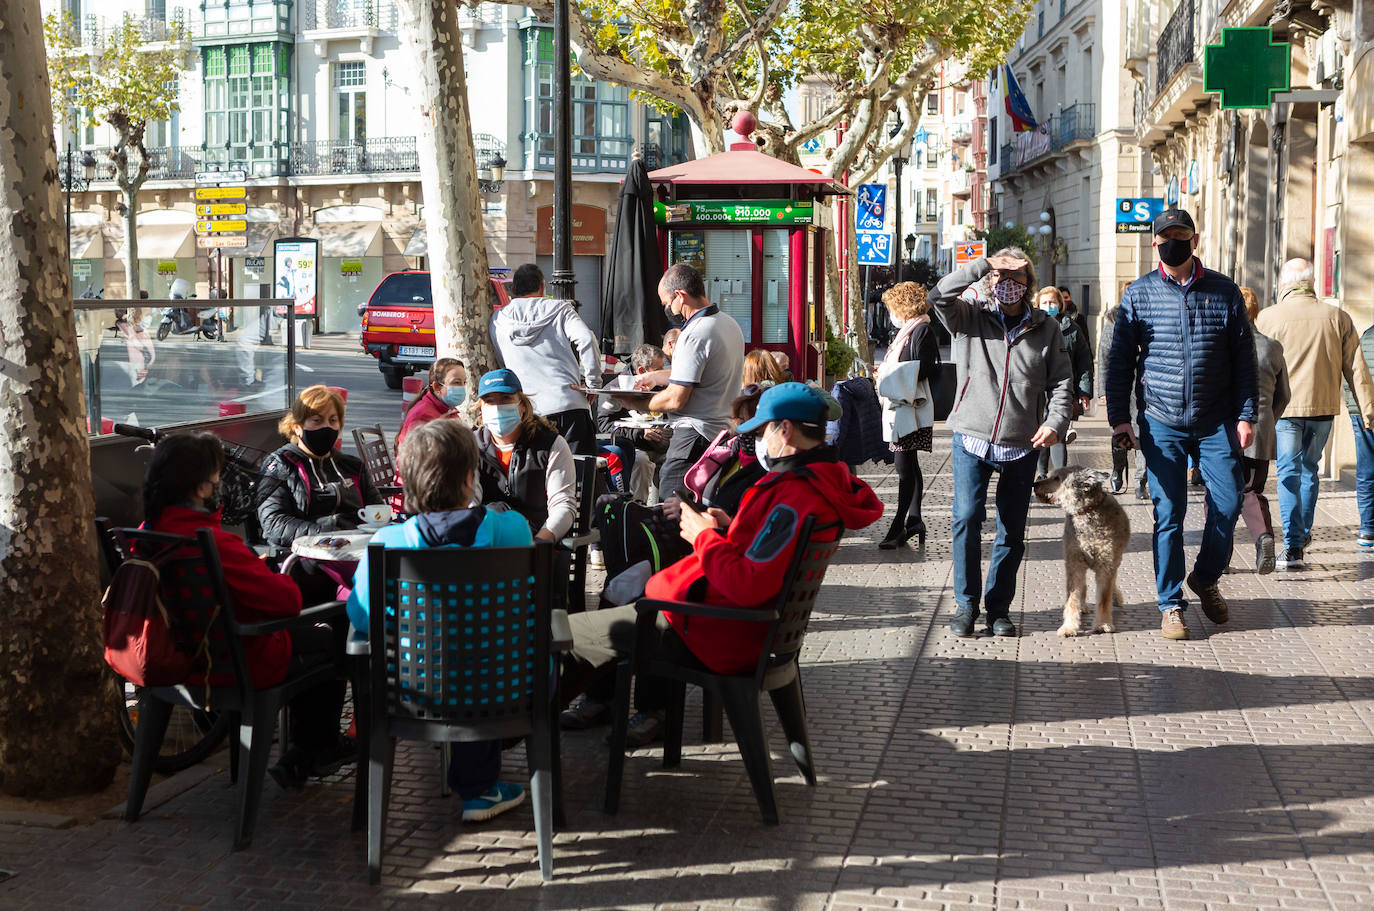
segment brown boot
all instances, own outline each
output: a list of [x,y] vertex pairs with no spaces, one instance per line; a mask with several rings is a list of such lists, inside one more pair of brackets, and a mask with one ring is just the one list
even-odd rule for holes
[[1190,638],[1189,630],[1184,622],[1181,609],[1176,608],[1162,612],[1161,633],[1166,638],[1176,640],[1186,640]]

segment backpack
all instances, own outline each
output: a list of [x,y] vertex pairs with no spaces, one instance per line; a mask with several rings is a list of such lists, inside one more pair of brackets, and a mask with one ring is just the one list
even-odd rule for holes
[[146,557],[128,556],[115,570],[102,600],[104,610],[103,635],[105,660],[117,674],[137,686],[163,686],[183,683],[192,672],[198,655],[188,654],[177,647],[171,628],[170,618],[160,596],[162,570],[186,545],[177,541]]
[[661,507],[647,507],[622,495],[608,494],[598,498],[594,524],[600,529],[601,546],[607,579],[612,579],[632,565],[647,561],[652,572],[657,572],[690,552],[690,547],[680,538],[676,523],[665,522]]

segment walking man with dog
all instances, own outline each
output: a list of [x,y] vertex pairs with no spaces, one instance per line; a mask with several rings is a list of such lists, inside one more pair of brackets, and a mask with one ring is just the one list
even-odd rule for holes
[[[1058,321],[1030,304],[1028,289],[1038,286],[1031,258],[1018,248],[1007,248],[986,259],[980,259],[944,277],[927,299],[951,334],[959,393],[948,422],[954,433],[952,457],[955,487],[953,511],[953,563],[956,612],[950,627],[957,637],[972,637],[981,606],[987,614],[987,632],[996,636],[1014,637],[1018,631],[1009,616],[1018,570],[1025,551],[1025,526],[1038,459],[1037,449],[1049,448],[1066,435],[1072,413],[1073,382],[1070,359]],[[995,498],[996,530],[985,592],[981,580],[981,534],[989,484],[994,473],[998,476]],[[976,295],[964,295],[975,284],[981,285]]]
[[[1205,483],[1206,517],[1199,555],[1186,580],[1209,620],[1220,625],[1229,619],[1229,608],[1217,584],[1231,557],[1235,526],[1241,510],[1244,481],[1241,452],[1252,443],[1258,414],[1256,357],[1250,323],[1238,286],[1224,275],[1204,267],[1195,254],[1199,240],[1192,216],[1176,207],[1163,212],[1153,223],[1153,244],[1161,265],[1131,284],[1123,296],[1113,335],[1106,384],[1108,418],[1114,432],[1113,446],[1143,450],[1154,513],[1153,553],[1162,636],[1179,641],[1191,637],[1185,621],[1183,526],[1187,506],[1189,457],[1196,459]],[[1138,439],[1130,421],[1129,395],[1138,394]]]

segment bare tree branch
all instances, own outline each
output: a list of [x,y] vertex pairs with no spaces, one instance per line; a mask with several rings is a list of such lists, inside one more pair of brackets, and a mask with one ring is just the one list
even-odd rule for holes
[[[712,66],[729,66],[731,62],[740,57],[750,43],[761,43],[763,36],[771,29],[788,6],[789,0],[772,0],[769,4],[752,23],[744,27],[719,53],[716,60],[711,61]],[[738,3],[741,9],[747,13],[742,3]]]

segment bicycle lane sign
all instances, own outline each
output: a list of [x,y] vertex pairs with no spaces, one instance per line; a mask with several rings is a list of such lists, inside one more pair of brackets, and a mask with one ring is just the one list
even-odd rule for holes
[[884,232],[886,225],[886,207],[885,202],[887,186],[880,184],[866,184],[859,187],[856,195],[855,216],[855,232]]

